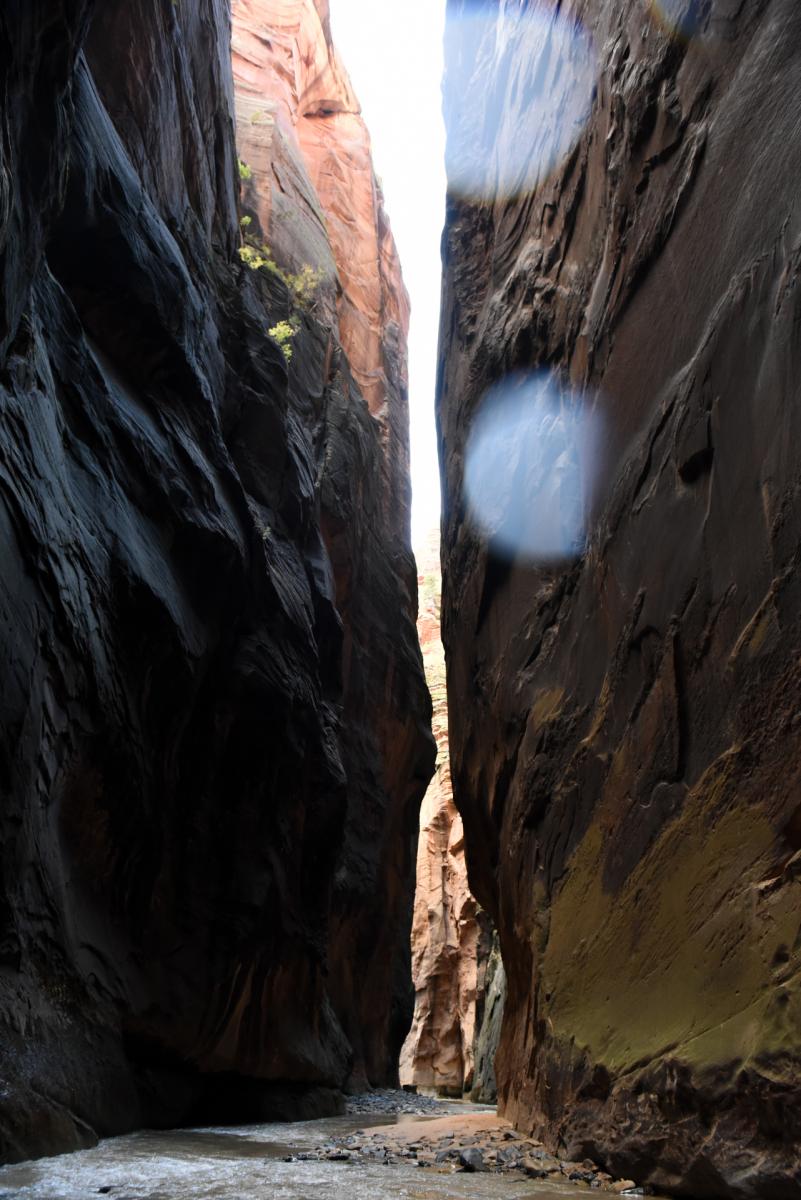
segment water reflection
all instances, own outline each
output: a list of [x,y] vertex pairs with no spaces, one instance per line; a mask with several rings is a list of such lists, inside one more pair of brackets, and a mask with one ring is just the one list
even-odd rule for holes
[[492,542],[494,551],[535,562],[564,560],[582,553],[586,538],[586,518],[594,499],[601,466],[600,416],[588,396],[574,394],[547,373],[528,373],[510,377],[490,388],[472,424],[465,457],[465,492],[471,518]]
[[[596,62],[590,37],[576,20],[560,12],[555,0],[536,0],[520,12],[511,5],[469,1],[460,10],[450,9],[446,26],[446,60],[449,64],[445,100],[449,133],[446,159],[450,192],[467,198],[496,199],[530,191],[567,155],[579,138],[589,115],[596,79]],[[485,81],[477,92],[475,80]]]

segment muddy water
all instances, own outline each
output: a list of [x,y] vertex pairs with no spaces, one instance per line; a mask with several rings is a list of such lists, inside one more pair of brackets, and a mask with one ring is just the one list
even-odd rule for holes
[[368,1126],[388,1123],[386,1116],[373,1120],[351,1116],[320,1121],[235,1128],[139,1133],[102,1142],[94,1149],[0,1169],[0,1200],[89,1200],[107,1195],[111,1200],[344,1200],[499,1200],[553,1200],[569,1197],[577,1200],[579,1189],[567,1183],[543,1183],[487,1174],[438,1174],[409,1165],[383,1166],[377,1163],[287,1162],[283,1159]]

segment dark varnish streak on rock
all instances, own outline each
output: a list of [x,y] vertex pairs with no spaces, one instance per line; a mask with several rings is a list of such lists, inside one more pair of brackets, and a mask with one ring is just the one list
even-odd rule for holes
[[[417,809],[433,765],[429,705],[415,633],[414,565],[407,545],[388,535],[379,438],[342,354],[310,316],[296,338],[291,385],[280,349],[264,335],[288,301],[278,279],[266,304],[240,261],[228,4],[221,0],[24,0],[0,11],[3,138],[0,154],[0,534],[3,550],[0,596],[2,854],[0,870],[0,1156],[7,1160],[74,1147],[137,1125],[331,1111],[354,1057],[326,988],[331,880],[355,859],[343,838],[353,765],[360,762],[359,803],[370,788],[377,826],[407,840],[397,887],[411,887]],[[344,626],[361,670],[343,696],[341,574],[356,597]],[[410,1016],[405,979],[375,1005]],[[395,746],[393,794],[382,787],[381,755],[386,744]],[[376,843],[364,842],[356,858],[375,875]],[[334,567],[323,542],[321,524],[337,531]],[[353,947],[355,974],[369,962],[370,944]],[[403,1027],[392,1030],[385,1061],[397,1058]],[[376,695],[381,697],[382,728],[371,719]]]
[[[687,1196],[786,1199],[801,1196],[801,1032],[799,879],[801,764],[801,457],[801,204],[801,10],[795,0],[715,0],[698,6],[700,37],[673,38],[639,0],[562,4],[586,22],[599,55],[599,82],[591,116],[575,152],[531,195],[493,204],[449,202],[438,417],[445,484],[443,629],[448,661],[454,791],[465,822],[471,888],[499,925],[509,990],[497,1072],[503,1113],[569,1156],[599,1159],[611,1171]],[[534,365],[564,369],[574,387],[598,388],[608,425],[605,494],[581,560],[561,569],[498,568],[486,544],[466,520],[461,495],[464,449],[473,414],[487,385],[509,371]],[[518,62],[511,44],[494,79],[490,44],[472,59],[472,79],[451,61],[445,101],[450,138],[458,135],[466,95],[479,98],[538,62]]]
[[[406,718],[417,705],[418,677],[414,663],[398,669],[396,578],[387,569],[387,545],[394,548],[392,568],[415,595],[414,563],[408,553],[410,493],[407,345],[408,303],[397,253],[373,166],[369,134],[344,66],[332,42],[327,0],[234,0],[232,41],[238,151],[248,168],[242,198],[248,239],[268,246],[285,272],[316,270],[318,281],[308,305],[327,330],[330,379],[338,379],[344,350],[350,374],[341,390],[346,402],[331,406],[321,495],[323,537],[334,570],[337,608],[344,625],[342,656],[344,711],[341,745],[349,792],[345,833],[335,874],[329,935],[329,995],[354,1053],[347,1089],[397,1081],[399,1042],[409,1024],[410,947],[404,939],[413,898],[409,874],[409,814],[417,805],[420,772],[409,770],[419,756],[419,724]],[[298,398],[320,386],[321,364],[315,359]],[[311,361],[293,354],[290,387]],[[365,421],[363,398],[372,417]]]

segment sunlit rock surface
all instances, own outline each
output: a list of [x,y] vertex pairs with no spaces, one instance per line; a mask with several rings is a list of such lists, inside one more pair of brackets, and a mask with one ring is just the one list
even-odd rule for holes
[[[78,1146],[115,1131],[201,1119],[250,1119],[329,1110],[354,1070],[389,1077],[412,1010],[405,976],[417,812],[433,763],[427,698],[415,630],[415,571],[406,533],[403,325],[389,334],[399,378],[383,423],[372,418],[325,311],[303,309],[289,364],[265,331],[289,313],[290,295],[278,275],[261,282],[241,263],[229,9],[224,0],[106,0],[100,5],[32,0],[0,11],[0,82],[5,135],[0,150],[0,536],[4,566],[0,579],[0,789],[3,815],[0,893],[0,1156],[11,1159]],[[351,976],[372,1000],[342,1018]],[[398,428],[399,461],[386,431]]]
[[400,1056],[400,1083],[458,1096],[473,1086],[477,1006],[482,1004],[490,937],[486,915],[481,913],[468,887],[462,821],[453,803],[450,774],[444,654],[440,638],[440,594],[439,533],[430,538],[418,561],[420,606],[418,628],[428,684],[433,698],[433,727],[438,750],[436,771],[422,803],[417,861],[417,880],[412,937],[412,973],[415,989],[414,1021]]
[[[509,990],[497,1070],[502,1112],[570,1156],[598,1158],[614,1173],[693,1197],[795,1197],[801,1195],[801,996],[796,985],[800,950],[801,576],[798,569],[801,522],[801,285],[801,140],[801,11],[795,1],[664,3],[562,3],[560,20],[582,20],[597,60],[598,84],[591,111],[566,158],[532,190],[491,197],[484,174],[473,196],[452,197],[448,210],[439,412],[445,483],[443,633],[447,656],[454,795],[464,820],[471,888],[499,925]],[[586,514],[585,543],[568,562],[532,565],[499,553],[468,517],[462,493],[465,446],[486,389],[515,372],[553,367],[568,409],[576,395],[592,395],[604,421],[600,487]],[[545,78],[563,87],[572,65],[553,61],[554,40],[534,52],[508,35],[514,27],[485,5],[487,29],[467,50],[452,25],[445,97],[449,139],[460,139],[477,105],[527,127],[517,109]],[[523,463],[514,494],[523,506],[544,484]]]
[[369,134],[347,74],[332,43],[327,0],[234,0],[234,66],[240,155],[253,172],[252,190],[246,189],[263,232],[279,261],[297,266],[310,263],[336,278],[336,302],[341,339],[356,381],[373,414],[379,417],[393,450],[392,467],[408,492],[408,455],[405,407],[394,396],[406,386],[404,353],[410,311],[394,242],[384,210],[381,189],[373,168]]

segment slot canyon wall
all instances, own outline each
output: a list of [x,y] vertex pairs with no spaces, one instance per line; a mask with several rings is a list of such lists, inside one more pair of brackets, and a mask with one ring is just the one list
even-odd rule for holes
[[[801,616],[801,285],[801,10],[795,0],[710,0],[701,4],[606,0],[484,6],[484,32],[459,30],[468,5],[450,0],[445,93],[450,158],[499,113],[491,169],[499,171],[533,125],[524,105],[530,94],[563,95],[575,64],[559,60],[560,37],[527,39],[510,15],[539,13],[586,29],[598,67],[588,116],[558,164],[530,186],[482,196],[451,189],[443,251],[445,272],[437,414],[445,489],[443,631],[447,662],[453,788],[464,822],[471,889],[497,922],[509,986],[497,1068],[501,1112],[569,1157],[598,1159],[612,1171],[681,1196],[786,1199],[801,1196],[801,997],[798,986],[801,945]],[[582,397],[604,420],[603,461],[582,552],[567,562],[535,564],[506,556],[472,519],[464,495],[465,452],[472,421],[489,386],[533,367],[551,371],[567,410]],[[507,467],[521,505],[530,507],[546,481],[511,451]],[[683,34],[665,17],[694,18]]]
[[[223,0],[25,0],[0,11],[0,79],[4,134],[0,156],[0,536],[4,566],[0,582],[0,787],[3,827],[0,878],[0,1158],[6,1161],[77,1147],[122,1130],[202,1119],[247,1119],[335,1109],[341,1087],[392,1081],[412,1010],[407,970],[418,809],[435,762],[429,704],[415,629],[416,571],[409,547],[405,369],[406,300],[381,202],[361,212],[350,248],[355,260],[383,249],[379,299],[345,287],[312,170],[298,157],[282,199],[298,262],[326,268],[313,295],[298,303],[287,256],[275,270],[252,271],[242,260],[229,5]],[[326,141],[327,168],[347,180],[349,141]],[[314,61],[335,63],[322,3]],[[291,362],[266,330],[293,320]],[[364,133],[359,202],[371,169]],[[353,1003],[353,980],[370,992],[371,1005]],[[376,908],[388,916],[376,937]]]
[[[344,843],[334,880],[328,989],[356,1055],[350,1086],[397,1082],[398,1056],[411,1016],[409,927],[412,912],[420,785],[433,771],[435,748],[421,745],[422,706],[417,647],[409,641],[409,620],[417,586],[416,566],[409,550],[410,499],[407,345],[409,306],[398,257],[372,161],[370,137],[347,74],[332,41],[328,2],[317,0],[233,0],[233,44],[238,151],[249,176],[243,187],[243,211],[252,219],[247,238],[264,245],[291,274],[311,269],[320,278],[313,309],[331,335],[314,387],[343,355],[362,406],[367,405],[372,443],[366,455],[359,444],[364,435],[347,410],[332,417],[335,426],[345,417],[350,425],[338,460],[328,463],[321,493],[322,533],[335,575],[337,609],[345,624],[343,758],[349,784]],[[396,630],[402,595],[407,595],[403,624]],[[321,450],[323,464],[333,443]]]
[[419,614],[417,624],[427,680],[433,703],[433,730],[438,749],[436,769],[421,807],[412,942],[412,976],[415,989],[414,1019],[400,1056],[400,1082],[404,1086],[456,1097],[474,1089],[486,1098],[492,1090],[492,1047],[480,1056],[480,1079],[476,1077],[475,1045],[482,1031],[488,963],[492,946],[492,928],[486,914],[480,910],[468,887],[462,820],[453,803],[448,736],[448,718],[444,653],[440,637],[441,573],[439,559],[439,536],[435,533],[418,553]]

